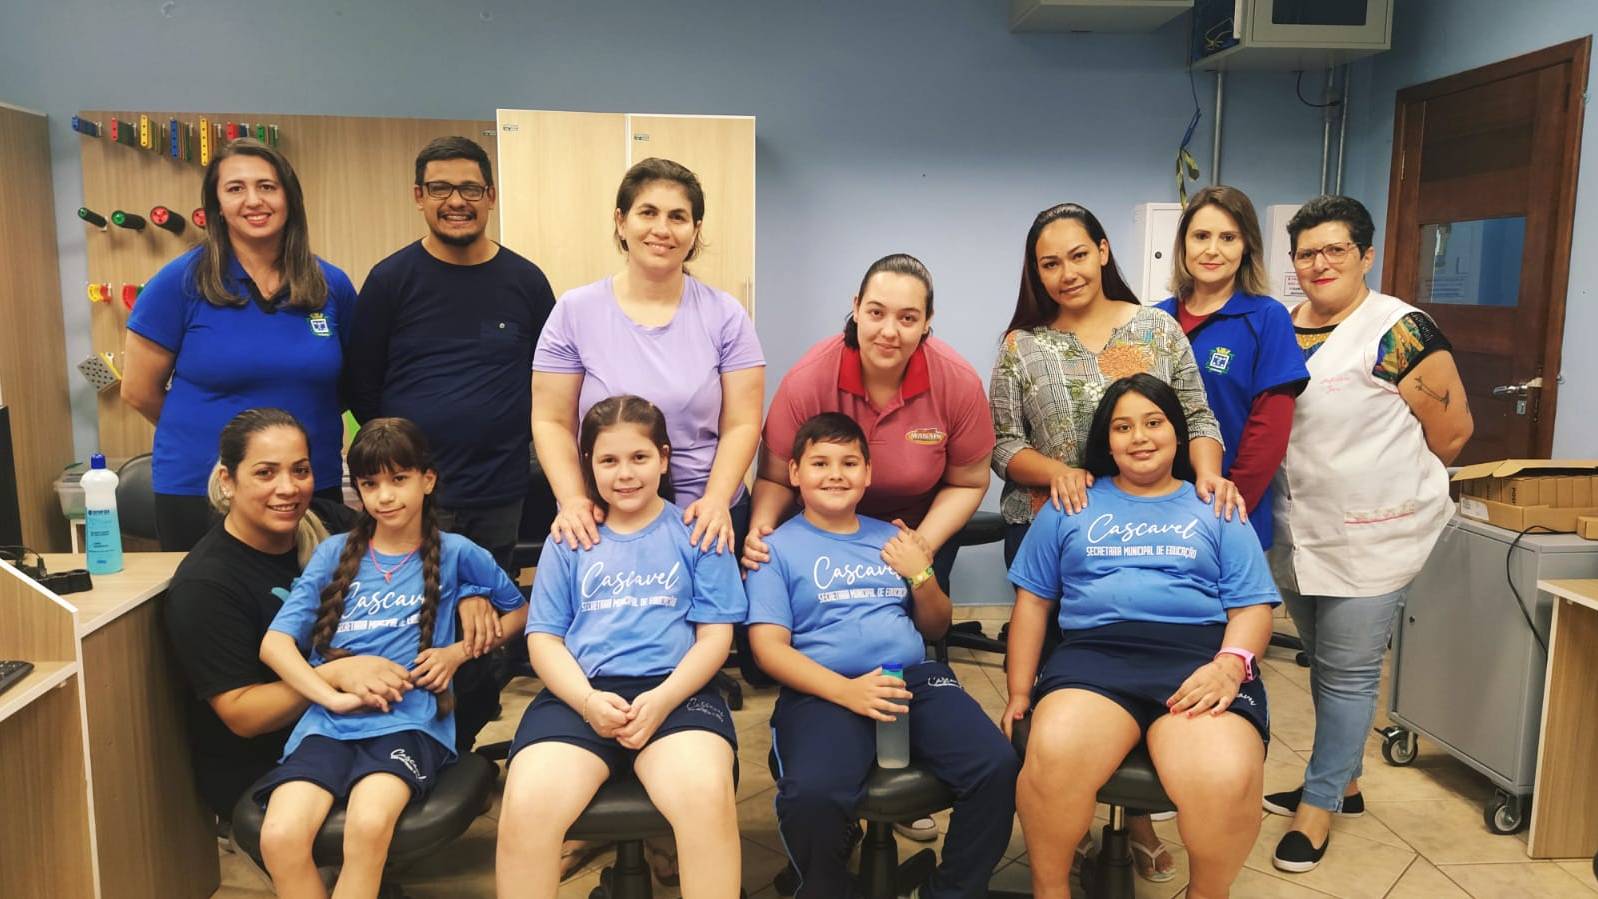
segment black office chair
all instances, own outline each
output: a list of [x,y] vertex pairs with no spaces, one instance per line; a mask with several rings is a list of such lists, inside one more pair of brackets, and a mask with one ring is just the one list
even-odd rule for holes
[[[949,646],[969,648],[1003,655],[1007,649],[1004,629],[996,638],[990,638],[984,633],[981,622],[973,620],[954,622],[945,636],[934,644],[935,657],[938,661],[947,663]],[[1004,539],[1007,527],[1000,514],[989,512],[977,512],[949,541],[960,548],[998,542]],[[1007,596],[1007,601],[1013,602],[1013,592]]]
[[152,457],[149,452],[127,459],[116,471],[118,482],[116,493],[118,519],[122,531],[127,534],[150,540],[157,540],[155,503],[151,469]]
[[669,836],[672,832],[671,825],[651,802],[644,788],[637,778],[630,774],[624,777],[614,777],[604,783],[584,811],[567,831],[566,839],[617,844],[615,865],[602,869],[600,885],[590,892],[590,899],[652,899],[651,871],[646,858],[644,841],[649,838]]
[[[911,820],[936,813],[952,806],[955,797],[948,786],[920,765],[912,764],[902,769],[884,769],[874,766],[867,779],[865,795],[854,811],[855,818],[867,821],[860,853],[857,887],[864,899],[895,899],[927,880],[936,865],[936,853],[930,848],[919,850],[901,864],[893,826],[895,822]],[[791,896],[797,891],[800,876],[790,863],[773,881],[778,895]],[[989,899],[1021,899],[1024,894],[995,890],[988,893]],[[774,749],[767,757],[773,780],[778,780],[776,755]]]
[[[468,753],[438,773],[437,786],[420,802],[408,806],[398,819],[390,846],[387,871],[392,872],[433,853],[460,836],[487,807],[498,772],[497,765],[477,755]],[[260,834],[266,813],[253,798],[256,787],[252,786],[238,802],[233,810],[232,833],[235,844],[264,869],[265,865],[260,850]],[[345,811],[342,803],[329,814],[313,843],[313,858],[319,867],[336,866],[342,864]],[[386,880],[380,896],[395,899],[404,895],[397,885]]]
[[[1134,899],[1136,878],[1126,822],[1127,807],[1152,812],[1174,811],[1175,807],[1161,785],[1145,746],[1141,742],[1128,755],[1097,794],[1098,801],[1109,805],[1109,822],[1103,827],[1101,846],[1097,859],[1082,868],[1083,885],[1090,899]],[[1012,743],[1024,759],[1031,724],[1029,715],[1014,725]]]

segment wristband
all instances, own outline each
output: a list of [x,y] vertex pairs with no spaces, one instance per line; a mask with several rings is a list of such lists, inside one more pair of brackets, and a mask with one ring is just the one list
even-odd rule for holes
[[581,709],[583,721],[587,725],[592,726],[588,718],[586,709],[588,703],[597,692],[597,688],[591,688],[590,693],[586,695]]
[[935,574],[933,567],[929,564],[926,568],[909,579],[909,587],[913,592],[930,579],[934,578]]
[[1254,654],[1247,650],[1239,647],[1223,647],[1216,653],[1216,659],[1223,655],[1231,655],[1237,657],[1243,662],[1245,671],[1241,684],[1247,684],[1255,679],[1254,662],[1255,658]]

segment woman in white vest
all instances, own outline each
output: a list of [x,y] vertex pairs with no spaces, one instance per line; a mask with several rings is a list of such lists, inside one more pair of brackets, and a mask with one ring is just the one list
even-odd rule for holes
[[1311,378],[1295,407],[1289,449],[1276,481],[1273,570],[1310,660],[1316,723],[1313,751],[1300,789],[1265,796],[1265,810],[1295,818],[1273,854],[1276,868],[1294,873],[1314,869],[1329,845],[1332,814],[1360,815],[1365,807],[1358,785],[1364,741],[1372,726],[1383,656],[1408,586],[1423,565],[1452,511],[1446,470],[1472,434],[1472,420],[1449,342],[1429,317],[1400,299],[1370,290],[1363,281],[1373,264],[1374,225],[1365,206],[1345,196],[1322,196],[1308,202],[1288,223],[1295,269],[1308,299],[1291,313]]

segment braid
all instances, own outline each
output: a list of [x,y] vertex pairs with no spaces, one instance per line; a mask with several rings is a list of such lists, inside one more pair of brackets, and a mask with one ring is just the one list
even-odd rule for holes
[[369,545],[376,521],[363,512],[347,537],[333,578],[321,593],[321,600],[312,634],[312,647],[325,661],[348,656],[348,650],[330,648],[330,643],[344,610],[346,594],[358,571],[361,557]]
[[[418,617],[419,631],[419,653],[432,648],[435,632],[436,618],[440,601],[440,563],[442,539],[430,495],[424,501],[423,520],[422,557],[424,581],[424,598]],[[442,718],[452,713],[455,705],[453,692],[451,687],[438,694],[436,717]]]

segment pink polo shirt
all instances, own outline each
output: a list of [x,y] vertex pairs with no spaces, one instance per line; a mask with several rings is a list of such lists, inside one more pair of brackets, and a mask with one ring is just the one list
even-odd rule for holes
[[786,463],[798,428],[813,415],[839,411],[852,417],[868,436],[873,478],[857,511],[885,521],[901,518],[912,527],[918,526],[930,506],[947,468],[983,461],[995,447],[995,433],[980,376],[949,344],[929,336],[910,357],[898,397],[879,410],[869,399],[864,386],[859,351],[845,347],[841,334],[816,343],[784,376],[773,399],[762,432],[764,446]]

